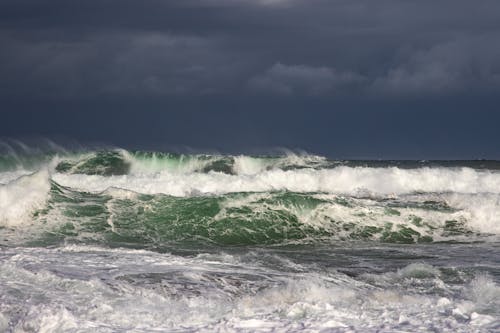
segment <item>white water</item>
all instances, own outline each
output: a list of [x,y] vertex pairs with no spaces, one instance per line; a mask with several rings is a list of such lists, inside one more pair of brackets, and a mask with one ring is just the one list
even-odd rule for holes
[[25,224],[32,222],[32,214],[34,210],[44,208],[48,195],[50,189],[49,174],[47,170],[42,170],[30,175],[24,175],[19,178],[12,180],[6,184],[0,184],[0,226],[5,226],[10,227]]
[[[412,264],[401,269],[380,274],[363,275],[356,280],[334,270],[316,271],[307,266],[279,256],[252,252],[243,255],[219,254],[203,254],[185,257],[142,251],[69,246],[57,249],[17,249],[13,252],[4,252],[0,258],[0,290],[3,294],[0,321],[4,328],[12,321],[14,332],[63,332],[76,330],[99,332],[122,331],[147,332],[173,330],[268,332],[335,330],[341,332],[409,331],[480,332],[499,325],[498,316],[500,287],[487,276],[479,275],[460,286],[445,284],[439,269],[430,265]],[[435,287],[437,292],[431,294],[419,291],[420,286]]]
[[289,153],[283,157],[275,158],[261,158],[242,155],[234,157],[234,162],[233,171],[239,175],[253,175],[270,169],[291,168],[289,167],[300,168],[304,168],[317,167],[323,165],[327,162],[326,158],[320,156],[310,155],[300,155]]
[[216,172],[204,173],[192,173],[182,174],[169,172],[137,173],[127,175],[106,177],[71,174],[56,174],[53,179],[62,185],[86,191],[99,192],[114,187],[131,190],[139,193],[156,194],[160,193],[177,196],[189,196],[195,194],[221,194],[235,192],[252,192],[286,190],[297,192],[323,192],[355,195],[369,193],[385,195],[418,192],[494,193],[500,193],[500,173],[489,171],[480,171],[468,168],[453,169],[443,168],[399,169],[395,167],[388,168],[339,167],[332,169],[315,170],[311,169],[288,170],[274,169],[253,174],[231,175]]

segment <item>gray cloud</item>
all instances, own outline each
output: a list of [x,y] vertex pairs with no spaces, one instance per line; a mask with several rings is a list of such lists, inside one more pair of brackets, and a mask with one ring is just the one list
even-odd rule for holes
[[436,94],[472,91],[500,91],[500,46],[493,38],[478,38],[453,41],[436,45],[428,49],[412,52],[407,59],[389,69],[386,75],[375,78],[371,88],[374,92],[393,95],[402,94]]
[[174,35],[167,33],[115,33],[88,37],[75,40],[27,42],[19,39],[9,40],[10,54],[1,55],[0,70],[8,80],[3,80],[0,84],[3,93],[15,93],[57,96],[65,98],[81,95],[92,96],[107,94],[116,95],[160,95],[209,94],[231,89],[235,80],[234,76],[238,74],[237,61],[219,50],[219,40],[195,36]]
[[351,93],[385,97],[404,96],[424,96],[471,92],[476,93],[491,93],[500,91],[500,45],[492,37],[481,37],[473,39],[468,38],[438,44],[426,49],[417,50],[413,49],[400,51],[397,58],[384,72],[371,74],[363,73],[346,70],[340,71],[325,66],[317,67],[302,65],[286,65],[277,63],[262,73],[250,79],[249,85],[255,91],[271,94],[291,95],[295,94],[314,95],[328,95],[335,96],[340,94]]
[[314,0],[242,0],[130,1],[6,0],[0,3],[0,42],[3,51],[0,55],[0,96],[26,95],[77,98],[84,96],[165,96],[234,95],[256,94],[313,98],[317,96],[375,96],[388,99],[398,96],[443,95],[484,92],[496,93],[499,89],[499,73],[500,5],[497,1],[485,0],[479,4],[464,0],[426,1],[407,1],[385,0],[380,1]]
[[110,72],[102,88],[102,92],[117,93],[174,94],[200,94],[215,93],[224,87],[232,74],[230,61],[224,55],[217,51],[218,46],[216,41],[210,39],[193,36],[178,36],[162,33],[134,35],[126,41],[124,49],[110,60]]

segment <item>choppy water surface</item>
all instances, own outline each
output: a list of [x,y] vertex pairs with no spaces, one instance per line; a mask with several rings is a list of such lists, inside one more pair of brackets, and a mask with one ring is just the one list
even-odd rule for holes
[[188,332],[197,331],[280,332],[293,331],[318,332],[495,332],[500,330],[500,163],[493,161],[336,161],[313,155],[253,156],[187,155],[118,150],[51,153],[11,149],[0,156],[0,331],[13,332]]

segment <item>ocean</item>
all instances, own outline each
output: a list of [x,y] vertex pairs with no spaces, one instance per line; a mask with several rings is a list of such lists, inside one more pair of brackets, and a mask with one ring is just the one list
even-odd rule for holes
[[206,154],[178,154],[117,149],[46,152],[22,147],[16,150],[6,149],[0,156],[0,332],[500,332],[500,161],[358,161],[335,160],[303,153],[259,156]]

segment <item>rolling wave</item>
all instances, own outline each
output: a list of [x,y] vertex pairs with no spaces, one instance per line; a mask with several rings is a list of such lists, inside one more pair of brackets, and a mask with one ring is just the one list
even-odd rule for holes
[[487,241],[500,235],[500,175],[492,161],[490,170],[483,161],[467,162],[462,165],[444,162],[434,166],[429,162],[394,162],[388,162],[332,161],[322,157],[307,155],[255,156],[190,155],[112,150],[52,155],[34,171],[24,165],[0,172],[0,229],[5,243],[27,242],[48,244],[62,242],[123,244],[138,247],[153,247],[176,242],[202,242],[225,245],[274,244],[364,240],[389,243],[458,242]]

